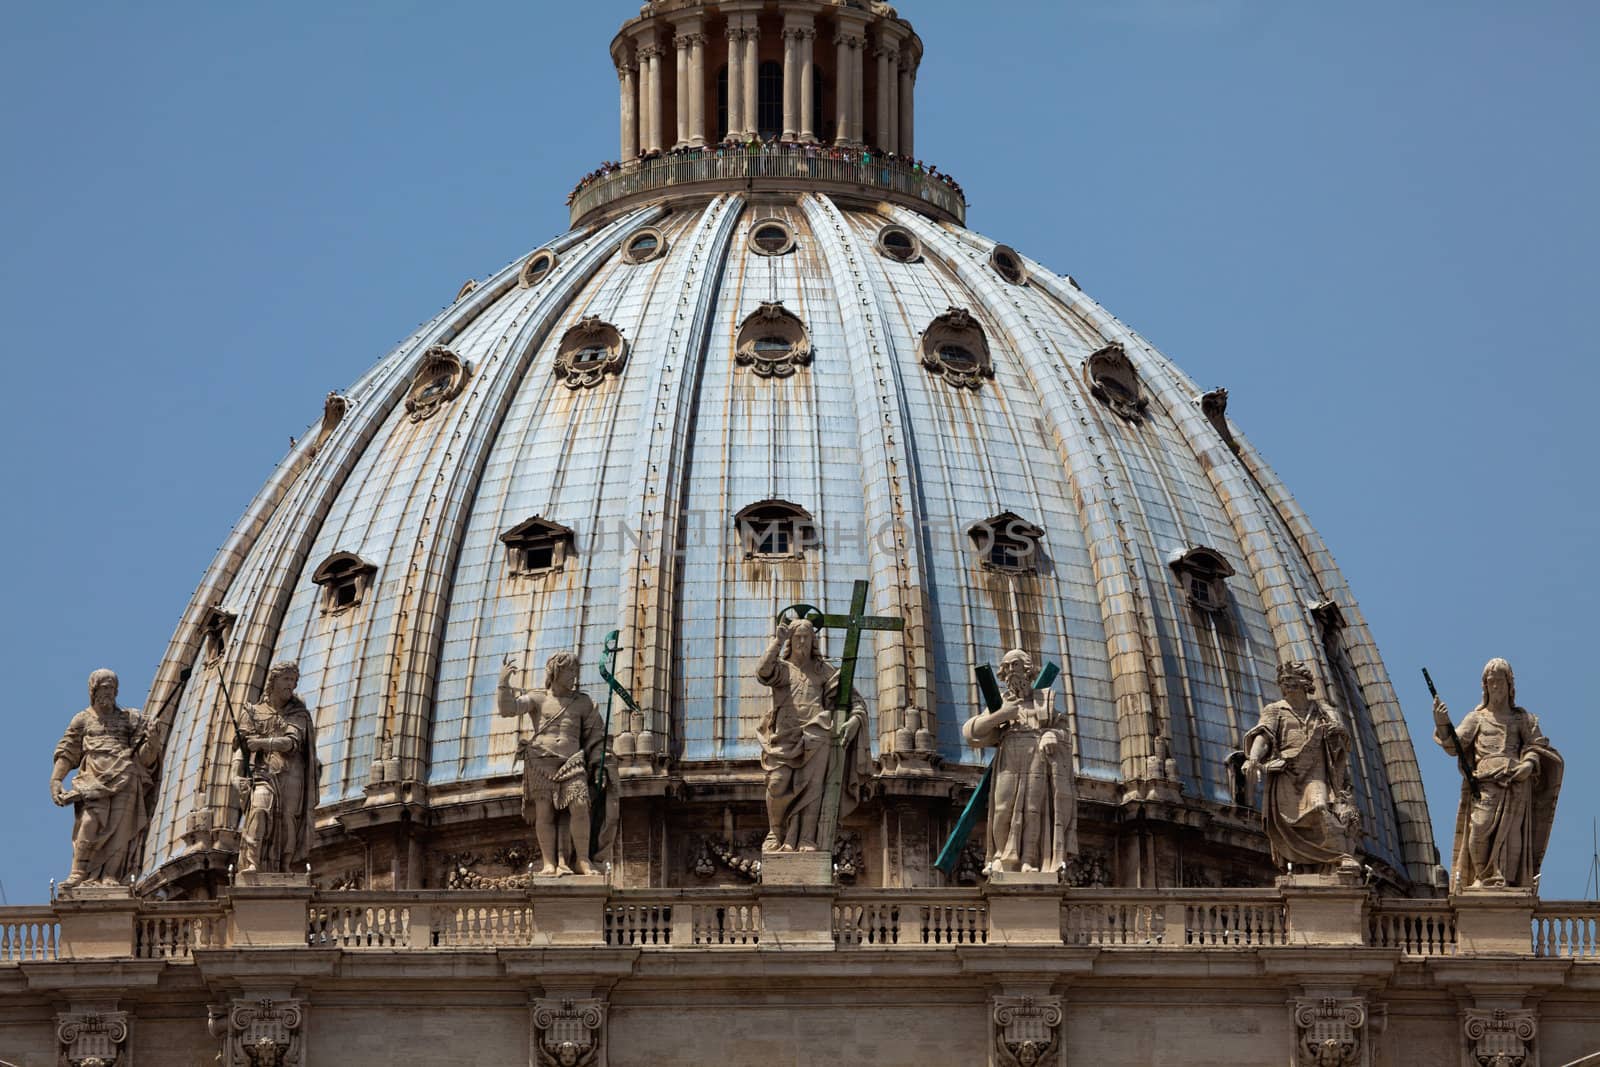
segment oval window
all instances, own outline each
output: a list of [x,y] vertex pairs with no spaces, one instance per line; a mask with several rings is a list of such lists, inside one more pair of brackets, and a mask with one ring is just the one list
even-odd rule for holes
[[781,255],[792,249],[795,240],[793,233],[787,225],[777,219],[769,219],[756,223],[751,230],[750,243],[755,252],[765,255]]
[[915,236],[908,230],[900,226],[888,226],[880,231],[876,245],[883,255],[901,262],[911,262],[920,257],[920,245]]
[[665,237],[660,231],[652,227],[640,231],[628,240],[624,248],[623,256],[627,262],[637,264],[650,261],[664,253],[666,246]]
[[959,372],[970,372],[980,366],[980,361],[976,355],[965,347],[951,344],[940,347],[939,356],[946,366],[952,370]]
[[556,267],[557,259],[553,253],[546,251],[541,251],[530,257],[521,274],[520,282],[524,287],[536,285],[543,280]]
[[1026,272],[1021,257],[1009,246],[997,245],[992,252],[990,259],[991,266],[1002,278],[1013,284],[1022,284],[1026,279]]

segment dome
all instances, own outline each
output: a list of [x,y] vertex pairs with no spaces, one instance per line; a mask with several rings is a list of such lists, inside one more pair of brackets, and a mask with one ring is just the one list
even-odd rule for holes
[[[1060,690],[1073,723],[1086,835],[1128,884],[1152,885],[1268,868],[1259,819],[1241,802],[1230,757],[1275,690],[1278,663],[1305,660],[1353,736],[1352,769],[1367,862],[1396,885],[1431,884],[1437,861],[1416,763],[1395,695],[1352,593],[1304,512],[1226,414],[1226,392],[1206,390],[1047,263],[967,229],[960,188],[912,159],[909,98],[890,102],[885,70],[854,85],[895,128],[899,151],[863,147],[889,138],[871,120],[842,155],[819,136],[755,148],[680,135],[686,156],[635,157],[675,141],[628,111],[641,87],[623,78],[624,164],[593,177],[573,198],[574,226],[463,293],[338,396],[261,489],[200,583],[153,685],[159,695],[195,667],[178,706],[145,858],[146,884],[197,885],[228,862],[239,814],[228,781],[228,705],[255,699],[272,662],[298,662],[301,698],[314,710],[321,772],[316,864],[320,874],[357,864],[397,887],[432,884],[436,860],[461,843],[517,834],[516,721],[496,716],[498,672],[509,657],[536,676],[551,653],[577,651],[591,695],[606,692],[594,666],[616,630],[618,677],[638,706],[614,702],[610,730],[623,777],[623,880],[646,886],[681,882],[686,833],[756,819],[762,790],[755,730],[766,701],[752,674],[782,608],[801,602],[841,611],[865,579],[872,614],[905,619],[904,631],[867,634],[856,682],[870,713],[875,799],[852,823],[873,843],[905,851],[881,877],[932,885],[931,859],[983,764],[960,726],[982,704],[973,670],[1018,647],[1061,668]],[[663,18],[717,19],[716,5],[653,4],[627,27],[611,50],[623,73],[645,79],[659,53],[632,50]],[[916,39],[886,4],[831,15],[906,44]],[[808,54],[776,10],[762,46]]]

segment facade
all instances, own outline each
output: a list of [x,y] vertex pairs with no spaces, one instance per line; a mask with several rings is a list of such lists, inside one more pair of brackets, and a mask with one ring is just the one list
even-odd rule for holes
[[[614,39],[623,155],[574,189],[571,229],[475,284],[341,394],[263,487],[205,574],[171,643],[130,746],[151,768],[146,811],[109,886],[85,867],[50,907],[0,909],[0,1061],[16,1064],[555,1064],[804,1063],[1563,1064],[1600,1049],[1600,908],[1539,900],[1533,880],[1563,766],[1534,723],[1522,744],[1535,784],[1492,786],[1529,827],[1506,885],[1452,885],[1432,836],[1415,753],[1383,664],[1352,594],[1306,515],[1226,413],[1226,391],[1205,390],[1061,274],[967,228],[960,185],[914,156],[920,37],[885,3],[666,0],[646,4]],[[1283,762],[1306,748],[1279,724],[1327,723],[1327,756],[1286,793]],[[1009,733],[975,724],[1021,692],[1033,718]],[[1040,676],[986,689],[984,669],[1024,662]],[[58,749],[57,784],[86,757]],[[1268,820],[1255,807],[1257,775],[1267,780]],[[1305,676],[1310,706],[1279,684]]]

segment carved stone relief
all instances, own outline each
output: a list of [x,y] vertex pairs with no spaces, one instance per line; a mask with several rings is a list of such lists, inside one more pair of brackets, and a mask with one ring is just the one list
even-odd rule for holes
[[763,302],[757,311],[750,315],[741,326],[736,339],[735,360],[741,366],[749,367],[755,375],[765,378],[780,378],[792,376],[799,367],[811,365],[812,349],[807,330],[799,318],[784,308],[780,302]]
[[305,1067],[303,1027],[305,1019],[305,1004],[298,998],[276,999],[262,996],[258,998],[235,998],[228,1005],[211,1005],[208,1027],[212,1035],[222,1040],[221,1064],[225,1067]]
[[993,1051],[992,1063],[997,1067],[1040,1067],[1061,1062],[1061,1028],[1064,1017],[1062,999],[1058,996],[1023,996],[993,996],[992,1001]]
[[994,378],[992,358],[984,330],[966,309],[951,307],[925,330],[922,337],[922,364],[930,371],[954,386],[979,389],[985,380]]
[[523,843],[514,843],[497,848],[487,856],[471,851],[443,854],[439,882],[447,889],[490,890],[525,889],[531,883],[533,863],[540,858],[535,848]]
[[1092,353],[1085,362],[1084,370],[1092,394],[1120,416],[1131,421],[1142,419],[1148,408],[1150,401],[1143,395],[1137,371],[1120,343],[1113,342]]
[[1468,1009],[1465,1013],[1464,1029],[1469,1063],[1478,1067],[1537,1067],[1538,1062],[1534,1046],[1537,1032],[1537,1016],[1532,1010],[1492,1010]]
[[132,1052],[128,1044],[131,1020],[125,1011],[91,1010],[58,1013],[55,1018],[60,1067],[132,1067]]
[[569,389],[592,388],[600,384],[607,376],[620,373],[626,361],[628,346],[617,327],[594,316],[585,316],[563,336],[556,358],[554,372]]
[[606,1003],[598,998],[572,999],[536,999],[533,1011],[534,1041],[539,1067],[605,1067],[604,1029],[606,1018]]
[[1294,1018],[1296,1029],[1296,1067],[1368,1067],[1370,1062],[1367,1045],[1367,1008],[1364,999],[1331,997],[1303,998],[1295,1000]]
[[470,365],[450,349],[442,345],[434,345],[428,349],[414,376],[405,404],[411,422],[421,422],[433,416],[445,405],[460,394],[471,372]]

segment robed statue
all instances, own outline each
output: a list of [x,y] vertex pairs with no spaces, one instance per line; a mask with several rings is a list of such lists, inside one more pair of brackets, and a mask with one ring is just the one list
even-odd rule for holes
[[243,810],[238,873],[303,871],[311,841],[319,785],[314,718],[295,690],[300,678],[297,664],[285,661],[269,667],[260,703],[244,706],[232,766],[233,782]]
[[1275,863],[1282,869],[1291,864],[1312,869],[1360,870],[1354,854],[1360,841],[1360,816],[1354,802],[1349,759],[1351,740],[1347,729],[1314,697],[1315,677],[1307,665],[1298,661],[1281,664],[1276,676],[1283,698],[1264,707],[1258,724],[1244,735],[1245,777],[1262,782],[1264,827]]
[[1058,710],[1053,689],[1033,690],[1034,666],[1026,651],[1011,650],[1002,657],[999,672],[1004,694],[999,709],[974,715],[963,724],[963,735],[970,745],[996,748],[991,769],[992,781],[989,795],[987,872],[1060,872],[1077,853],[1077,803],[1071,726],[1066,715]]
[[1463,766],[1472,776],[1463,782],[1454,838],[1452,883],[1455,891],[1471,888],[1532,887],[1539,871],[1553,823],[1564,767],[1563,760],[1542,733],[1536,717],[1515,703],[1515,680],[1510,663],[1497,657],[1486,664],[1482,676],[1482,701],[1452,731],[1447,705],[1434,697],[1435,739],[1450,756],[1465,755]]
[[[83,884],[123,885],[136,871],[137,853],[155,801],[156,774],[164,739],[164,727],[146,722],[138,710],[117,705],[118,679],[114,672],[100,668],[88,677],[90,706],[74,715],[55,749],[50,788],[55,804],[74,806],[73,858],[71,871],[60,887],[66,891]],[[70,787],[64,783],[68,773],[76,772]]]
[[593,874],[592,819],[596,817],[590,783],[603,773],[607,729],[591,698],[578,690],[579,660],[572,652],[558,652],[547,660],[543,689],[520,690],[511,684],[518,665],[510,658],[503,664],[498,691],[498,713],[506,717],[530,716],[533,732],[518,741],[517,754],[523,765],[523,817],[534,826],[542,862],[541,875]]
[[[818,842],[818,828],[825,798],[830,760],[843,759],[839,819],[846,817],[858,804],[871,773],[871,761],[864,730],[866,708],[858,692],[852,692],[850,710],[845,714],[838,708],[839,671],[818,654],[815,627],[810,620],[779,620],[775,634],[756,668],[757,681],[771,690],[771,707],[756,728],[766,777],[766,799],[769,827],[762,851],[806,852],[833,848],[833,841]],[[844,732],[844,746],[835,746],[834,738],[841,724]],[[844,723],[835,721],[843,713]]]

